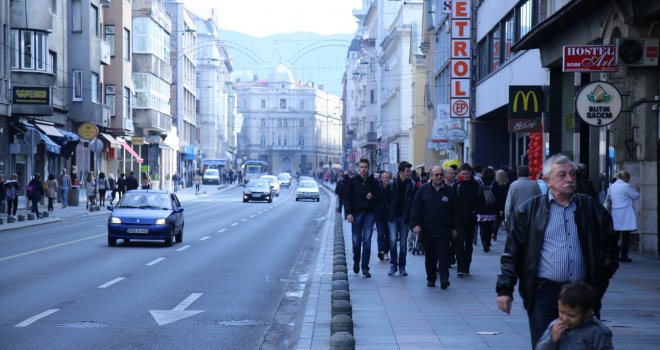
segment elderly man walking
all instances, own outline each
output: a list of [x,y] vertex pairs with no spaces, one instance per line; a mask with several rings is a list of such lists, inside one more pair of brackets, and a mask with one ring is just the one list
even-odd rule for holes
[[515,284],[520,281],[518,289],[528,316],[533,349],[550,323],[558,317],[558,296],[563,285],[583,280],[597,290],[595,314],[599,314],[602,298],[609,284],[609,280],[618,268],[618,242],[612,224],[612,218],[602,205],[591,197],[576,193],[577,186],[575,165],[567,156],[559,154],[548,158],[543,166],[544,180],[550,189],[547,194],[534,197],[513,211],[511,218],[511,228],[501,260],[501,271],[496,286],[498,308],[508,314],[511,308]]
[[510,232],[511,224],[511,216],[514,210],[530,198],[541,194],[541,190],[537,182],[534,181],[529,178],[530,175],[528,167],[522,165],[517,168],[518,179],[511,183],[506,198],[504,211],[505,221],[505,227],[508,234]]

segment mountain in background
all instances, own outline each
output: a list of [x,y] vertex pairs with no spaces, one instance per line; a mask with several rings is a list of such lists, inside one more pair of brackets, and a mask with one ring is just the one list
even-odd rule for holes
[[[323,85],[324,90],[341,97],[342,87],[342,79],[345,69],[345,63],[349,45],[354,36],[353,34],[320,35],[313,33],[300,32],[285,34],[280,34],[259,38],[232,31],[220,30],[220,38],[232,59],[233,69],[239,76],[247,70],[257,75],[259,79],[266,79],[269,73],[279,64],[283,64],[291,70],[295,80],[303,82],[314,82],[316,86]],[[245,80],[247,75],[243,74],[241,80]]]

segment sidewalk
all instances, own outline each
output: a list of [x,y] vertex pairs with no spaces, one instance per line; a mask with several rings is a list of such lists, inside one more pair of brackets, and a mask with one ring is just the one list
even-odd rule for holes
[[[85,206],[86,198],[83,191],[80,191],[79,202],[79,206],[67,206],[67,208],[62,208],[62,203],[54,203],[53,210],[48,218],[42,217],[43,218],[33,220],[17,221],[13,223],[8,223],[6,219],[7,217],[6,211],[1,213],[0,216],[4,219],[4,223],[0,227],[0,231],[4,231],[19,228],[46,224],[60,221],[64,218],[79,216],[85,216],[108,215],[109,211],[104,207],[99,207],[99,211],[90,212]],[[174,192],[182,203],[211,194],[215,191],[229,189],[238,185],[222,185],[216,186],[204,185],[199,195],[196,195],[194,186]],[[23,215],[27,216],[31,209],[26,209],[26,203],[27,201],[25,196],[21,196],[19,199],[17,215]],[[47,211],[47,200],[45,200],[43,205],[39,205],[39,212]],[[106,199],[105,205],[110,205]],[[118,203],[115,199],[114,204]]]
[[[530,349],[527,315],[516,292],[511,314],[507,315],[498,310],[495,301],[495,285],[506,235],[502,230],[488,253],[484,253],[480,244],[475,246],[471,270],[472,276],[462,279],[457,278],[455,269],[450,269],[450,286],[448,290],[426,287],[424,256],[407,254],[407,277],[388,277],[389,261],[379,261],[376,255],[377,249],[374,229],[370,267],[373,278],[366,279],[349,271],[350,298],[353,310],[354,334],[357,349]],[[632,254],[633,263],[622,264],[612,281],[603,301],[602,319],[613,331],[615,349],[656,349],[660,341],[660,259]],[[323,240],[307,306],[316,310],[306,312],[306,323],[314,322],[314,328],[304,327],[298,349],[325,349],[329,348],[332,262],[332,234]],[[350,224],[343,219],[342,225],[346,247],[346,258],[350,263],[352,256]]]

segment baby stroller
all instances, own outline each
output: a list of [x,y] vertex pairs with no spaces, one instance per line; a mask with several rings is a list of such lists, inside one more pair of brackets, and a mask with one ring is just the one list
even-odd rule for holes
[[414,232],[410,231],[409,230],[408,241],[408,251],[409,251],[414,255],[423,255],[424,253],[423,246],[420,239],[419,238],[419,234],[415,234]]

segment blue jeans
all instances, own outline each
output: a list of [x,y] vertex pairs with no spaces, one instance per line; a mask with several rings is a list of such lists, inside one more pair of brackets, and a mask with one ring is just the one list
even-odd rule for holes
[[378,252],[389,253],[389,230],[388,221],[384,220],[376,220],[377,240]]
[[[405,268],[406,264],[408,229],[408,225],[403,221],[403,217],[398,217],[388,222],[389,228],[390,262],[393,267]],[[397,239],[399,239],[399,245],[398,243],[399,250],[397,254]]]
[[549,325],[553,320],[558,318],[558,306],[557,299],[562,287],[561,284],[549,282],[541,282],[537,281],[535,290],[533,296],[533,302],[530,310],[528,310],[528,316],[530,331],[532,346],[534,348]]
[[371,238],[373,230],[374,220],[374,213],[358,213],[353,215],[352,230],[353,260],[356,264],[361,261],[361,267],[363,271],[368,271],[371,247]]
[[62,196],[62,208],[66,208],[68,204],[68,187],[67,189],[63,189],[61,190]]

